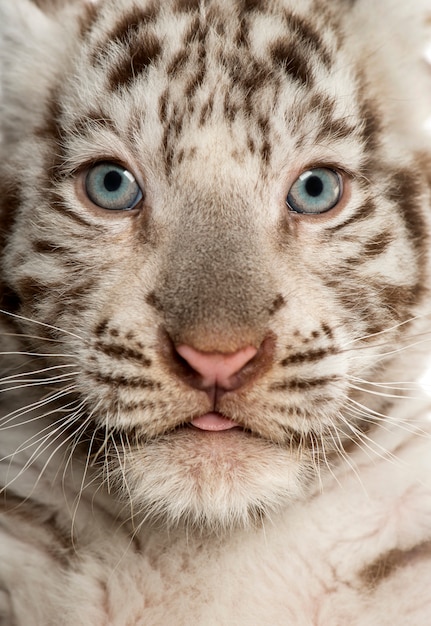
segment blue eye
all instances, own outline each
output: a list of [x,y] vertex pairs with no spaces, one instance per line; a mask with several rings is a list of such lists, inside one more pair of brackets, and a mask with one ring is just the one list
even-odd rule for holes
[[332,169],[322,167],[308,170],[302,173],[292,186],[288,194],[286,202],[291,211],[303,214],[319,214],[327,212],[335,206],[341,199],[343,192],[343,187],[340,175]]
[[124,211],[133,209],[144,196],[133,174],[123,167],[114,163],[105,162],[94,165],[88,172],[85,181],[85,186],[86,192],[90,200],[99,207],[110,210]]

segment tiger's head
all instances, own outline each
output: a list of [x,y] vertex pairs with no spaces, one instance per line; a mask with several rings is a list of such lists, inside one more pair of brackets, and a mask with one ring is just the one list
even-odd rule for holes
[[362,3],[333,2],[318,11],[311,2],[292,10],[289,0],[266,3],[224,0],[60,2],[20,0],[1,9],[4,32],[1,279],[6,316],[20,333],[39,336],[21,342],[49,366],[62,353],[65,367],[73,366],[73,394],[79,399],[79,411],[54,413],[53,420],[65,420],[95,465],[142,516],[214,529],[243,525],[310,493],[321,475],[343,462],[349,446],[365,446],[370,432],[392,415],[393,403],[383,391],[402,366],[412,378],[422,356],[414,336],[428,330],[429,232],[429,190],[425,173],[427,160],[412,119],[409,140],[402,143],[406,125],[399,101],[386,107],[379,96],[376,65],[392,69],[382,94],[403,79],[415,90],[419,71],[413,62],[395,70],[372,43],[345,44],[353,13],[357,22]]

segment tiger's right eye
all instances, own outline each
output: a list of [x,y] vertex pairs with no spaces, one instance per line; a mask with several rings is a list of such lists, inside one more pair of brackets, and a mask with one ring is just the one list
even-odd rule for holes
[[85,188],[88,198],[96,205],[104,209],[115,211],[127,211],[135,208],[142,198],[144,194],[132,173],[120,165],[109,162],[103,162],[92,166],[87,173],[85,180]]

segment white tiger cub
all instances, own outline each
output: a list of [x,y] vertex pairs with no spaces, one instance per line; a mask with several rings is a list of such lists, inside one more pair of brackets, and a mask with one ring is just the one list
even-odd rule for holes
[[2,79],[0,233],[1,244],[0,619],[1,626],[424,626],[431,623],[431,403],[418,382],[425,368],[431,339],[430,142],[422,126],[431,109],[431,80],[422,56],[431,11],[429,1],[369,0],[0,0]]

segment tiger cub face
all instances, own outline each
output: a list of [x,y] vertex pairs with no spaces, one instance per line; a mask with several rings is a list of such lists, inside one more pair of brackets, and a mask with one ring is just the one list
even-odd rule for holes
[[[74,366],[73,392],[81,404],[70,425],[95,464],[143,516],[221,529],[244,524],[309,493],[325,466],[336,467],[348,444],[360,444],[391,409],[367,391],[367,381],[390,380],[388,372],[398,364],[391,347],[405,343],[426,303],[428,272],[426,196],[418,157],[402,153],[362,63],[345,40],[356,8],[338,1],[320,3],[280,0],[270,3],[218,0],[202,3],[193,0],[39,3],[17,2],[28,9],[35,38],[10,51],[41,77],[37,86],[13,71],[6,73],[2,218],[5,244],[2,261],[2,281],[10,312],[29,319],[15,323],[29,335],[38,321],[41,339],[27,340],[42,353],[63,353],[65,367]],[[401,357],[417,361],[411,350]]]

